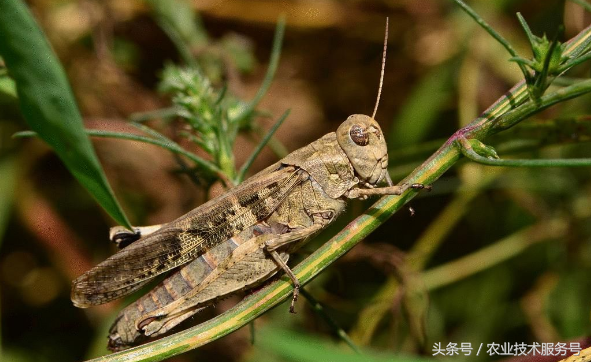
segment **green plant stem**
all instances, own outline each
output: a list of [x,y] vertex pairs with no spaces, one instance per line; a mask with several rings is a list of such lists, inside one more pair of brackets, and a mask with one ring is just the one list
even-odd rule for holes
[[567,62],[558,68],[558,73],[561,73],[575,66],[587,61],[591,58],[591,52],[589,52],[579,57],[574,58],[574,59]]
[[[186,150],[176,143],[170,140],[166,141],[153,138],[130,133],[117,132],[98,130],[86,129],[86,133],[90,136],[94,137],[122,139],[147,143],[161,147],[176,154],[184,156],[201,167],[209,169],[216,173],[222,172],[216,165]],[[30,131],[23,131],[15,134],[14,137],[33,137],[38,135],[34,132]]]
[[506,113],[500,117],[492,124],[491,131],[495,133],[513,126],[522,120],[555,104],[561,102],[578,97],[584,94],[591,92],[591,79],[586,79],[588,80],[581,81],[570,86],[562,88],[550,94],[542,96],[535,102],[528,102],[517,108]]
[[569,143],[579,143],[591,141],[591,120],[582,115],[581,117],[549,120],[532,120],[531,122],[523,123],[509,132],[504,133],[501,137],[496,138],[497,143],[496,148],[499,153],[513,153],[536,150],[549,145],[557,145]]
[[561,25],[558,30],[553,39],[548,50],[545,55],[542,71],[536,77],[533,89],[534,91],[535,101],[545,91],[552,81],[547,82],[550,63],[552,55],[558,44],[558,38],[564,31],[564,27]]
[[[193,155],[190,159],[196,163],[196,165],[201,167],[207,170],[211,173],[215,174],[228,186],[232,184],[230,178],[225,170],[211,162],[205,160],[198,156],[187,151],[184,153]],[[160,140],[163,144],[167,145],[166,149],[173,150],[179,150],[184,149],[179,145],[162,134],[151,128],[140,123],[135,122],[131,122],[130,124],[140,130],[152,136],[156,139]]]
[[154,119],[163,118],[161,119],[171,118],[175,117],[178,113],[181,108],[177,106],[171,106],[173,107],[164,108],[151,111],[134,113],[129,116],[129,121],[134,122],[143,122]]
[[[469,204],[480,194],[481,190],[493,181],[494,177],[490,176],[485,179],[469,183],[478,185],[478,188],[469,187],[467,183],[457,190],[453,199],[437,217],[432,221],[419,238],[408,253],[406,260],[407,269],[411,274],[422,270],[435,252],[441,245],[449,234],[469,209]],[[393,301],[400,292],[400,280],[395,276],[390,276],[371,300],[358,314],[358,318],[350,333],[351,338],[358,344],[363,345],[369,344],[381,320],[391,309]]]
[[[558,99],[564,100],[571,96],[585,93],[580,89],[588,86],[578,84],[565,92],[561,90],[549,96],[542,97],[539,102],[532,102],[522,105],[528,98],[528,93],[524,80],[516,85],[500,99],[496,102],[479,117],[465,127],[456,132],[445,144],[401,183],[425,182],[425,177],[417,177],[427,170],[434,168],[446,168],[448,163],[454,163],[459,159],[459,155],[448,148],[451,143],[456,143],[458,139],[467,138],[483,139],[512,126],[518,122],[552,104]],[[396,279],[390,278],[374,298],[376,302],[360,313],[359,323],[364,323],[351,333],[352,338],[359,344],[368,343],[381,317],[388,310],[397,291],[399,284]],[[409,256],[409,263],[415,271],[420,271],[439,242],[430,242],[426,236],[418,241]],[[591,36],[591,28],[587,28],[570,41],[566,51],[567,55],[577,52],[580,47],[586,47]],[[447,216],[453,220],[456,214]],[[517,107],[515,111],[510,110]]]
[[184,0],[145,0],[153,9],[155,19],[158,24],[167,35],[176,47],[185,63],[190,66],[199,69],[198,63],[196,59],[193,55],[194,48],[205,47],[208,43],[208,36],[203,28],[199,24],[196,13],[193,10],[189,2]]
[[[291,296],[292,292],[292,283],[286,275],[248,297],[226,312],[202,324],[150,343],[93,360],[94,361],[159,361],[198,347],[228,334],[240,328]],[[417,195],[417,191],[410,189],[398,196],[386,196],[381,198],[372,206],[293,269],[294,273],[302,285],[306,284],[382,224],[395,212]],[[482,139],[503,129],[499,127],[495,128],[495,119],[528,99],[528,95],[525,83],[520,82],[471,123],[457,132],[422,164],[400,183],[415,183],[432,184],[456,163],[462,157],[458,147],[454,145],[459,135],[469,138]],[[569,55],[579,50],[578,46],[586,46],[588,40],[591,36],[591,28],[587,28],[567,43],[565,55]]]
[[465,138],[459,140],[461,147],[462,154],[471,160],[485,165],[507,167],[580,167],[591,166],[591,158],[579,159],[540,159],[536,160],[524,159],[495,159],[482,156],[475,152],[474,150]]
[[[278,158],[282,158],[286,156],[289,152],[285,146],[277,139],[272,136],[268,143],[269,147]],[[264,129],[259,125],[253,122],[251,132],[249,132],[249,137],[254,140],[254,134],[259,135],[263,133]]]
[[325,321],[333,330],[352,350],[358,354],[362,354],[360,350],[351,339],[347,334],[337,323],[337,322],[328,315],[321,303],[316,300],[305,288],[300,288],[300,294],[304,296],[314,311],[316,313],[325,320]]
[[550,220],[544,220],[524,229],[473,253],[443,265],[433,268],[422,273],[421,277],[427,289],[431,290],[451,284],[501,263],[509,259],[518,255],[530,246],[536,243],[553,238],[558,238],[562,236],[566,230],[566,220],[557,218]]
[[289,115],[290,111],[291,110],[287,110],[277,121],[264,137],[259,143],[256,148],[241,168],[239,172],[235,183],[238,184],[244,180],[246,173],[256,158],[262,150],[267,144],[271,138],[277,130],[282,124]]
[[585,80],[585,78],[570,77],[564,76],[562,76],[557,78],[553,81],[553,85],[560,86],[569,86],[579,82],[583,80]]
[[206,187],[203,181],[197,175],[189,166],[186,162],[179,154],[175,153],[173,153],[175,160],[180,168],[179,172],[180,172],[186,175],[191,181],[194,185],[199,186],[204,186],[205,189]]
[[159,22],[160,27],[169,38],[175,46],[179,52],[184,62],[188,65],[192,67],[197,69],[201,69],[201,68],[194,57],[190,48],[184,41],[181,37],[176,30],[173,25],[161,19]]
[[[512,57],[518,58],[520,56],[518,54],[508,41],[497,32],[479,15],[470,7],[461,0],[452,0],[459,6],[471,17],[486,31],[503,46]],[[528,79],[530,78],[530,73],[527,69],[524,64],[517,63],[525,78]]]
[[255,96],[235,118],[235,122],[239,123],[253,112],[263,97],[267,92],[273,79],[279,63],[286,21],[284,16],[281,16],[278,20],[275,32],[269,64],[263,81]]

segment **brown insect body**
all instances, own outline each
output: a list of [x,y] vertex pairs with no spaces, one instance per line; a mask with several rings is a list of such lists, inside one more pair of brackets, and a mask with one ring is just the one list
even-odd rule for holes
[[343,211],[349,198],[365,198],[370,195],[399,194],[408,187],[423,188],[419,185],[375,188],[380,181],[387,180],[387,149],[380,127],[373,118],[363,115],[353,115],[340,125],[336,133],[330,133],[280,160],[225,194],[202,205],[185,215],[142,237],[73,281],[72,298],[75,305],[83,307],[104,303],[130,293],[142,286],[156,275],[181,267],[148,293],[122,311],[110,331],[109,347],[116,350],[127,348],[139,342],[142,338],[159,336],[217,300],[236,292],[258,285],[282,268],[294,282],[293,307],[300,284],[286,264],[290,253],[297,249],[313,235],[325,227]]
[[[277,266],[272,259],[265,258],[260,244],[264,239],[264,235],[272,232],[271,228],[260,223],[245,230],[223,243],[217,245],[185,266],[174,272],[149,292],[121,311],[110,330],[108,348],[114,351],[124,349],[139,343],[147,338],[162,335],[183,321],[215,302],[219,299],[250,286],[255,286],[259,280],[265,280],[277,271]],[[155,317],[146,316],[178,300],[184,300],[185,307],[166,316]],[[184,295],[197,289],[201,292],[189,299],[182,299]],[[289,256],[286,252],[280,254],[286,261]]]
[[[278,172],[285,174],[285,179],[298,180],[283,197],[282,203],[268,202],[276,208],[260,221],[240,231],[244,225],[234,225],[237,234],[210,248],[194,260],[171,275],[151,291],[123,310],[110,330],[109,347],[114,350],[126,348],[137,343],[147,336],[154,337],[159,336],[217,300],[236,292],[254,287],[273,275],[281,268],[265,251],[267,243],[280,235],[287,236],[294,235],[295,240],[278,249],[280,258],[286,263],[290,253],[296,250],[311,236],[326,226],[343,211],[346,205],[346,193],[360,183],[359,179],[345,149],[358,147],[343,140],[344,148],[339,144],[337,132],[328,134],[307,146],[295,151],[251,178],[255,180],[271,177],[275,180]],[[384,173],[383,165],[387,165],[387,155],[381,133],[374,132],[375,150],[371,154],[380,156],[371,163],[375,166],[361,169],[369,180],[382,180]],[[162,228],[162,235],[168,235],[171,228],[177,230],[179,225],[185,225],[186,231],[196,227],[202,208],[208,209],[207,204],[224,204],[220,200],[214,199],[179,219]],[[342,137],[349,137],[349,124],[360,119],[376,126],[375,121],[366,116],[353,116],[340,127]],[[248,180],[244,185],[253,185]],[[362,162],[368,162],[364,156]],[[227,195],[233,195],[231,189]],[[249,207],[246,203],[240,207]]]

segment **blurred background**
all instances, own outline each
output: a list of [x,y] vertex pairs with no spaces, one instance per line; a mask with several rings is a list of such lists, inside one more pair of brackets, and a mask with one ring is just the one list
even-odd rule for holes
[[[275,28],[281,14],[285,14],[287,25],[279,65],[272,83],[258,107],[259,113],[234,143],[235,162],[239,167],[278,117],[289,108],[292,112],[255,162],[249,175],[336,128],[347,116],[356,113],[371,114],[378,89],[385,20],[389,16],[390,35],[382,98],[376,117],[388,138],[392,179],[400,180],[434,152],[454,131],[468,123],[523,77],[504,49],[450,0],[350,0],[148,1],[38,0],[27,2],[66,70],[87,128],[114,131],[130,131],[129,120],[143,118],[151,126],[195,152],[208,156],[178,134],[184,129],[175,120],[161,121],[172,104],[171,95],[158,90],[166,67],[186,64],[192,57],[214,88],[246,102],[254,97],[262,82],[269,61]],[[358,347],[394,361],[399,355],[431,358],[434,343],[473,343],[519,343],[577,341],[586,344],[591,333],[591,176],[590,168],[495,168],[462,161],[412,203],[416,216],[401,211],[305,288],[324,308],[325,316],[317,314],[303,297],[297,304],[298,313],[290,316],[284,303],[255,321],[253,331],[246,328],[172,360],[259,361],[327,360],[325,353],[341,356],[354,354],[324,317],[329,316]],[[74,361],[106,354],[107,330],[119,310],[137,296],[87,310],[75,309],[69,299],[70,281],[117,250],[107,239],[113,222],[73,178],[54,153],[39,139],[12,138],[13,133],[27,129],[14,98],[0,94],[0,360],[5,361]],[[135,226],[171,221],[225,189],[218,181],[199,182],[199,171],[188,176],[168,151],[144,143],[100,138],[93,142],[114,191]],[[587,157],[591,154],[589,116],[590,104],[589,95],[553,108],[490,140],[502,157],[537,158]],[[572,37],[591,23],[591,16],[575,3],[560,1],[508,0],[477,0],[467,2],[527,59],[532,52],[514,13],[521,12],[535,34],[553,36],[561,22],[565,27],[564,40]],[[340,220],[302,250],[291,262],[297,263],[372,203],[354,201]],[[241,299],[230,297],[182,326],[186,327],[221,313]],[[490,360],[498,357],[480,356],[438,357],[442,359]],[[589,65],[582,65],[571,76],[589,77]]]

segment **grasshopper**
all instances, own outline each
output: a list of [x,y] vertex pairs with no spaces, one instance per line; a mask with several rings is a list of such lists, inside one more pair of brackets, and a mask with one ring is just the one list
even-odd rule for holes
[[[399,195],[409,188],[420,189],[426,187],[421,184],[393,186],[387,171],[388,157],[384,136],[379,125],[374,118],[382,85],[381,81],[373,116],[356,114],[350,116],[333,132],[293,152],[226,193],[209,201],[170,223],[128,231],[119,227],[111,229],[111,239],[124,248],[73,281],[71,298],[75,306],[83,308],[108,302],[131,293],[144,285],[157,275],[177,269],[147,294],[121,311],[109,333],[109,349],[116,350],[128,348],[147,338],[160,336],[183,321],[228,295],[257,286],[281,270],[288,275],[294,286],[290,309],[292,313],[298,296],[300,283],[287,264],[290,255],[342,213],[349,199],[363,199],[375,195]],[[377,187],[381,182],[387,182],[389,186]],[[386,53],[387,30],[383,57]],[[382,62],[382,78],[385,70]]]

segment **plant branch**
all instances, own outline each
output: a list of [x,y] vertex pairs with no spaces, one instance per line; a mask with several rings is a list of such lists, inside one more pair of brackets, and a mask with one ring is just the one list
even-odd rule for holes
[[277,130],[282,124],[289,115],[291,110],[287,110],[277,121],[264,137],[259,143],[256,148],[243,165],[238,173],[236,184],[241,183],[244,179],[246,173],[256,158],[262,150],[267,144],[271,138]]
[[129,121],[134,122],[143,122],[154,119],[161,118],[163,119],[176,117],[178,113],[181,108],[177,106],[170,106],[172,107],[163,108],[150,111],[132,113],[129,117]]
[[460,139],[460,141],[462,154],[471,160],[479,163],[491,166],[510,167],[582,167],[591,166],[591,158],[575,159],[506,159],[488,158],[481,155],[476,152],[465,138]]
[[538,113],[557,103],[578,97],[587,93],[591,92],[591,79],[587,79],[579,82],[567,87],[562,88],[550,94],[541,97],[535,102],[529,102],[515,109],[508,112],[497,119],[493,124],[492,131],[495,133],[513,126],[522,120],[536,113]]
[[[279,140],[272,136],[268,142],[268,146],[271,150],[278,158],[282,158],[286,156],[289,152],[283,144]],[[252,130],[247,134],[249,138],[254,142],[256,142],[254,135],[259,135],[263,133],[264,129],[257,123],[252,123]]]
[[[518,54],[508,41],[501,35],[497,32],[479,15],[469,6],[461,0],[452,0],[459,6],[471,17],[486,31],[504,47],[510,55],[514,58],[519,58]],[[517,62],[517,64],[525,77],[528,81],[531,73],[527,69],[524,64]]]
[[591,59],[591,52],[588,52],[583,55],[572,60],[567,62],[558,68],[558,72],[561,73],[573,67]]
[[539,222],[535,225],[528,227],[496,242],[473,253],[440,266],[435,267],[422,273],[421,277],[427,289],[431,290],[448,285],[499,264],[519,254],[533,244],[546,240],[563,236],[566,229],[566,220],[558,218],[550,220],[544,220]]
[[306,299],[309,303],[314,312],[322,318],[333,330],[352,350],[358,354],[362,354],[360,350],[354,343],[344,330],[340,327],[336,321],[328,315],[324,308],[322,304],[315,299],[305,288],[301,288],[300,292]]
[[256,107],[268,90],[274,77],[276,71],[278,67],[282,44],[286,21],[284,16],[281,16],[278,21],[275,32],[269,64],[263,81],[255,96],[242,110],[236,117],[237,123],[240,123],[243,119],[247,117],[254,111]]
[[[216,173],[222,172],[217,166],[210,162],[186,150],[176,143],[170,140],[158,139],[130,133],[117,132],[89,129],[85,129],[86,133],[90,136],[94,137],[122,139],[147,143],[161,147],[176,154],[184,156],[198,165],[211,170]],[[36,132],[30,131],[22,131],[14,134],[14,137],[33,137],[37,136]]]

